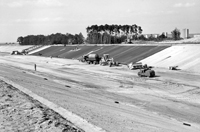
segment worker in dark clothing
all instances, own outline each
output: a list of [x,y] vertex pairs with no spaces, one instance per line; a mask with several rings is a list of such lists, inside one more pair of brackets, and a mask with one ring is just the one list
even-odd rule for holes
[[36,64],[34,64],[35,72],[36,70]]

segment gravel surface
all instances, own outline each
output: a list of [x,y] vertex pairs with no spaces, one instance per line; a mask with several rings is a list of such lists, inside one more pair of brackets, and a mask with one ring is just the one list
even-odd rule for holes
[[51,110],[46,107],[42,104],[21,92],[17,89],[11,85],[8,84],[1,80],[0,81],[0,131],[3,132],[81,132],[83,131],[77,128],[72,124],[68,121],[67,121],[58,114]]

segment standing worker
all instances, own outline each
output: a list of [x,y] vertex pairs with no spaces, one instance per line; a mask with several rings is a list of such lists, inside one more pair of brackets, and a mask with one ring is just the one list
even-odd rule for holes
[[34,64],[35,72],[36,70],[36,64]]

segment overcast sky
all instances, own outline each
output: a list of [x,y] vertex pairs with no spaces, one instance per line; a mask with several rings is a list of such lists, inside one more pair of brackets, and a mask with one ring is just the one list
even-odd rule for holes
[[86,27],[96,24],[98,25],[103,24],[126,24],[131,25],[135,24],[141,26],[143,30],[143,33],[155,33],[170,32],[176,27],[179,29],[188,28],[190,31],[190,33],[200,33],[200,0],[0,0],[0,42],[11,42],[16,41],[19,36],[34,35],[42,34],[46,35],[54,33],[62,33],[64,34],[69,33],[73,34],[82,32],[86,38]]

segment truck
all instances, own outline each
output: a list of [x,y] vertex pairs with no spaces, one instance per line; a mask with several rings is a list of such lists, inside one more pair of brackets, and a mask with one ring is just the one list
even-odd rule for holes
[[18,51],[13,51],[12,50],[11,55],[23,55],[23,53]]
[[101,59],[101,56],[100,58],[98,54],[89,54],[82,56],[81,62],[82,61],[83,62],[87,62],[89,64],[99,64],[99,63]]

